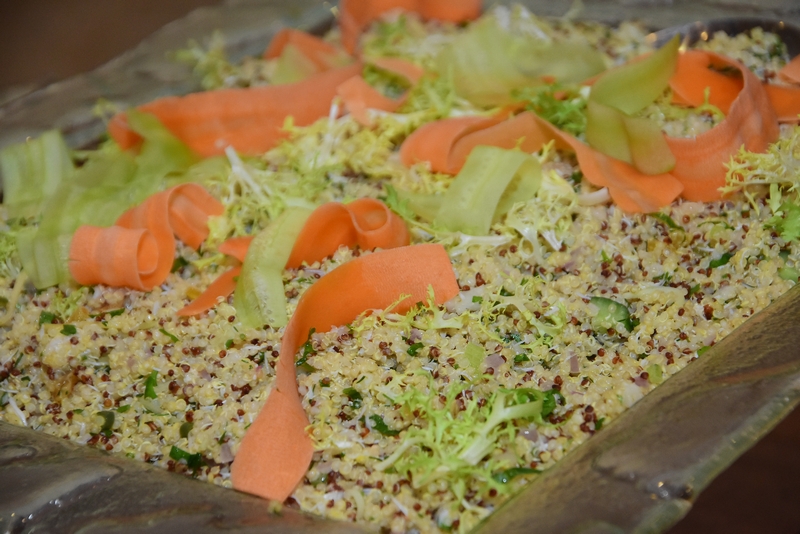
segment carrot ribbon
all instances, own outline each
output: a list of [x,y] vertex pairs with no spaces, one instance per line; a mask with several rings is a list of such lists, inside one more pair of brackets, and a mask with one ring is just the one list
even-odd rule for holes
[[625,211],[653,211],[673,201],[680,193],[683,187],[670,175],[647,175],[638,171],[631,165],[603,154],[528,111],[524,112],[510,120],[489,119],[470,117],[443,120],[425,125],[408,137],[401,148],[401,159],[406,165],[430,157],[433,171],[455,173],[460,170],[474,146],[483,145],[511,148],[518,145],[524,150],[530,152],[538,150],[548,141],[555,140],[557,148],[575,151],[581,169],[588,180],[597,187],[607,187],[614,201]]
[[[363,76],[354,76],[340,85],[337,89],[338,94],[350,113],[360,124],[368,127],[371,123],[368,110],[373,109],[389,112],[393,112],[400,108],[407,99],[408,90],[398,98],[389,98],[367,83]],[[415,64],[399,58],[374,58],[366,62],[372,65],[403,77],[412,85],[416,84],[423,75],[425,70]]]
[[460,117],[431,122],[420,127],[405,140],[401,147],[400,154],[401,160],[405,165],[410,166],[420,161],[429,161],[433,171],[450,174],[458,174],[473,149],[480,145],[509,149],[517,147],[528,152],[536,151],[549,140],[537,126],[534,114],[530,112],[522,113],[506,121],[507,111],[491,117]]
[[339,66],[343,58],[343,51],[331,44],[313,35],[303,31],[289,28],[284,28],[277,33],[264,53],[264,59],[278,59],[288,46],[293,46],[311,63],[316,67],[317,72],[323,72]]
[[[779,137],[779,128],[776,114],[762,83],[747,67],[736,61],[711,52],[690,51],[683,54],[690,57],[679,61],[678,74],[673,79],[673,89],[686,87],[686,80],[680,75],[682,62],[711,65],[736,69],[741,75],[741,88],[729,105],[726,119],[710,130],[693,138],[667,138],[667,142],[676,159],[676,165],[671,173],[684,185],[683,197],[691,201],[710,201],[722,198],[718,188],[725,186],[725,164],[743,146],[751,152],[762,152]],[[731,91],[720,90],[721,98],[727,100],[731,95]],[[718,80],[710,91],[713,96],[715,87],[722,87],[722,81]],[[717,74],[706,68],[712,77]],[[725,105],[725,101],[719,100],[718,104]]]
[[[366,251],[381,247],[385,249],[408,245],[410,237],[405,223],[384,204],[376,199],[364,198],[345,204],[331,202],[318,207],[306,221],[296,241],[286,264],[286,268],[298,268],[303,262],[313,263],[332,255],[341,246],[352,248],[358,246]],[[187,316],[199,314],[215,306],[218,298],[230,295],[236,287],[235,283],[215,282],[194,301],[177,312],[179,316]],[[252,236],[228,240],[219,247],[220,251],[244,261]],[[230,271],[223,275],[232,280]]]
[[333,270],[310,287],[302,297],[283,335],[274,386],[263,408],[244,436],[231,467],[231,478],[235,489],[282,502],[288,497],[307,471],[315,448],[306,430],[309,422],[297,390],[295,356],[300,346],[307,340],[310,331],[326,332],[335,327],[350,323],[366,310],[386,308],[405,296],[392,310],[398,313],[405,313],[418,302],[428,300],[429,288],[433,289],[435,304],[440,305],[457,295],[459,290],[448,255],[441,245],[423,244],[392,249],[357,258]]
[[[725,183],[725,162],[743,146],[750,151],[762,151],[779,136],[776,112],[770,100],[770,91],[794,91],[795,88],[762,85],[756,76],[738,62],[710,52],[690,51],[680,55],[677,69],[670,82],[678,101],[692,105],[705,103],[705,88],[710,86],[710,103],[728,111],[726,119],[707,132],[693,138],[665,138],[677,162],[671,172],[651,175],[642,173],[629,164],[601,153],[528,111],[506,121],[497,118],[464,117],[439,121],[424,125],[407,138],[400,150],[401,160],[409,166],[419,161],[429,161],[433,171],[456,174],[471,150],[479,144],[506,147],[518,142],[523,150],[536,151],[548,140],[555,140],[558,148],[574,151],[582,172],[589,182],[599,187],[607,187],[614,202],[627,212],[651,212],[669,204],[680,195],[691,201],[709,201],[721,198],[719,190]],[[725,69],[737,69],[739,77],[731,78],[718,72]],[[800,101],[790,93],[791,99],[788,109],[800,105]]]
[[85,225],[78,228],[72,239],[69,254],[69,267],[72,277],[82,285],[102,284],[148,291],[165,281],[170,272],[174,259],[176,246],[175,235],[192,248],[198,248],[208,235],[207,221],[210,216],[221,215],[225,208],[203,188],[196,184],[183,184],[153,195],[140,205],[125,212],[112,227],[106,228]]
[[778,74],[784,81],[796,84],[800,84],[800,55],[796,56],[780,70]]
[[[295,83],[257,87],[226,89],[162,98],[140,106],[139,110],[153,114],[178,138],[201,156],[221,155],[227,146],[232,146],[237,152],[248,155],[262,154],[275,146],[287,134],[283,129],[286,119],[291,117],[295,125],[306,126],[328,115],[339,85],[361,72],[362,64],[354,64],[321,72]],[[129,128],[124,112],[115,116],[109,124],[109,133],[124,150],[138,146],[141,138]]]
[[[675,103],[698,107],[705,103],[706,91],[708,91],[708,103],[715,106],[728,116],[731,107],[744,89],[744,77],[739,73],[743,72],[732,60],[712,53],[697,51],[688,51],[680,55],[677,72],[670,82]],[[775,111],[778,122],[793,123],[800,122],[800,87],[792,85],[780,85],[761,83],[768,99]],[[790,83],[800,84],[800,61],[798,56],[778,73],[780,77]],[[725,73],[735,66],[737,70],[735,77]]]

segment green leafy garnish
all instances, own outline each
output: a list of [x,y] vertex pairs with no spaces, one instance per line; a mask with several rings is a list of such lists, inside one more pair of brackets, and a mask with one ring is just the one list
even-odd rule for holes
[[190,264],[189,263],[186,259],[181,256],[179,256],[174,260],[170,273],[174,273],[186,266]]
[[416,356],[419,349],[423,348],[424,344],[420,342],[410,344],[408,350],[407,348],[407,353],[412,356]]
[[62,329],[60,332],[62,335],[71,336],[76,334],[77,330],[75,326],[70,324],[66,324]]
[[102,411],[97,413],[105,420],[101,428],[100,433],[106,437],[110,437],[114,431],[112,430],[115,420],[115,413],[112,411]]
[[672,274],[670,273],[666,272],[662,274],[653,278],[654,283],[655,282],[668,283],[672,278]]
[[177,343],[180,339],[178,337],[165,330],[166,329],[160,327],[159,332],[168,337],[173,343]]
[[302,345],[303,352],[301,358],[296,361],[295,365],[300,368],[307,372],[312,372],[316,370],[314,367],[307,363],[308,357],[315,354],[311,340],[311,338],[315,331],[312,327],[309,331],[308,340]]
[[[527,388],[510,389],[500,388],[485,402],[476,395],[464,395],[469,385],[460,381],[449,386],[441,405],[438,396],[411,388],[393,401],[403,407],[401,412],[413,413],[422,420],[420,426],[411,426],[405,432],[405,438],[396,451],[376,466],[381,472],[393,467],[397,473],[411,472],[414,487],[421,487],[438,480],[444,480],[459,499],[463,498],[470,480],[484,484],[500,493],[509,491],[505,484],[494,475],[507,471],[504,478],[511,478],[515,468],[519,468],[522,459],[515,459],[513,455],[498,457],[491,454],[499,446],[510,452],[514,450],[512,444],[518,432],[517,423],[531,422],[546,426],[544,419],[556,407],[556,391],[544,392]],[[458,417],[453,416],[453,409],[458,411]]]
[[315,328],[310,328],[307,340],[302,346],[303,352],[303,357],[305,360],[309,356],[315,353],[312,343],[311,338],[315,332]]
[[663,213],[657,212],[649,213],[648,215],[659,220],[667,225],[671,229],[685,231],[683,227],[677,224],[669,215]]
[[729,262],[733,255],[729,253],[723,253],[720,257],[709,262],[709,268],[717,268],[725,265]]
[[407,79],[402,76],[370,64],[366,64],[363,69],[362,76],[367,83],[385,96],[392,98],[398,98],[409,89],[409,83]]
[[55,319],[56,319],[56,315],[52,313],[44,311],[40,313],[39,321],[39,325],[48,324],[52,324]]
[[605,419],[606,418],[602,417],[600,419],[599,417],[595,423],[595,431],[599,431],[603,426]]
[[662,383],[664,379],[662,367],[658,364],[653,364],[648,366],[646,370],[648,374],[648,381],[655,385]]
[[175,446],[172,446],[169,454],[170,458],[176,461],[185,461],[187,466],[192,470],[196,470],[202,467],[205,463],[200,453],[192,454]]
[[796,241],[800,236],[800,206],[790,202],[784,202],[777,213],[765,223],[765,226],[775,229],[785,241]]
[[188,438],[189,433],[190,433],[194,426],[192,422],[185,422],[181,424],[179,431],[181,438]]
[[131,406],[129,405],[122,405],[124,406],[120,406],[115,410],[119,413],[124,413],[130,410]]
[[626,305],[621,304],[604,297],[592,297],[590,303],[599,309],[592,321],[594,327],[603,331],[614,327],[619,323],[623,325],[628,332],[632,331],[639,322],[631,317],[630,313]]
[[380,199],[393,211],[406,220],[413,220],[415,216],[414,212],[409,206],[408,200],[401,199],[398,195],[397,190],[390,184],[385,184],[386,196]]
[[343,389],[343,393],[350,399],[350,405],[355,409],[360,408],[362,404],[363,398],[359,391],[351,387]]
[[525,103],[526,109],[533,111],[538,115],[560,129],[576,136],[582,135],[586,129],[586,116],[585,112],[587,103],[586,98],[578,91],[577,87],[563,87],[557,84],[536,87],[526,87],[514,92],[514,96]]
[[158,372],[157,370],[153,370],[150,374],[145,381],[145,390],[144,397],[150,399],[156,399],[157,397],[155,390],[157,384]]
[[372,428],[376,430],[381,434],[385,436],[394,436],[398,435],[401,431],[390,429],[386,424],[383,419],[380,415],[373,414],[368,417],[372,422]]
[[470,367],[475,371],[479,370],[486,357],[486,352],[484,347],[470,342],[464,350],[464,355],[469,363]]

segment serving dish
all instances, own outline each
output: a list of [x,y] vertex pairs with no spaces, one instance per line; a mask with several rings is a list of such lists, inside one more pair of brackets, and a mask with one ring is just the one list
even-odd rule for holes
[[[797,403],[795,357],[789,349],[796,344],[791,332],[772,320],[794,315],[795,291],[742,328],[700,362],[662,387],[540,480],[497,515],[482,528],[489,533],[516,525],[524,530],[534,516],[541,530],[564,531],[573,527],[595,529],[620,528],[627,531],[641,528],[662,529],[687,511],[691,494],[704,486],[725,464]],[[30,501],[32,505],[46,503],[75,489],[71,497],[85,496],[70,503],[69,495],[59,504],[72,508],[71,517],[87,522],[84,527],[115,529],[107,517],[90,519],[92,513],[100,515],[107,510],[83,492],[91,487],[111,497],[113,484],[130,486],[116,465],[111,461],[109,469],[98,468],[72,475],[70,470],[78,464],[71,452],[64,460],[66,473],[58,485],[37,486],[32,478],[23,477],[39,499]],[[179,505],[173,501],[171,508],[153,508],[154,503],[142,498],[144,523],[158,525],[163,529],[182,519],[173,510],[220,510],[220,498],[214,496],[212,504]],[[31,448],[6,446],[4,479],[16,478],[25,458],[33,459]],[[158,60],[135,72],[163,87],[167,70],[158,70]],[[71,142],[77,146],[91,140],[90,122],[71,129]],[[59,505],[45,505],[28,522],[29,526],[42,525]],[[266,521],[276,529],[283,528],[284,519],[246,516],[248,523]],[[36,511],[35,507],[26,509],[20,502],[24,495],[3,501],[13,505],[9,513]],[[705,422],[716,406],[725,416],[717,427]],[[100,509],[83,515],[71,506],[82,501]],[[688,414],[666,408],[659,402],[696,407]],[[726,355],[726,350],[745,347],[747,343],[753,344],[753,352],[740,350],[736,355]],[[194,525],[209,521],[206,515],[184,517]],[[19,432],[8,430],[9,443],[20,443]],[[680,400],[702,394],[703,403],[684,403]],[[766,340],[761,332],[779,332],[779,340]],[[642,458],[641,452],[660,451],[656,459]],[[129,98],[127,105],[152,98],[153,93],[142,98]],[[40,462],[56,462],[51,450]],[[355,527],[331,524],[330,529]],[[175,79],[178,93],[185,90]],[[251,53],[261,50],[265,39]],[[725,444],[728,438],[734,439],[734,445]],[[58,121],[47,120],[45,128]],[[116,96],[110,90],[105,96]],[[675,449],[675,455],[664,452]],[[125,528],[138,528],[135,523]],[[47,104],[47,97],[38,102]],[[166,499],[159,506],[168,506]]]

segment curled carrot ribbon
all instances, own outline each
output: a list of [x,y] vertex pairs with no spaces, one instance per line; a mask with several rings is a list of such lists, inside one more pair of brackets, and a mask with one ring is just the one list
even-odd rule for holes
[[208,235],[207,221],[210,216],[223,214],[225,208],[203,188],[196,184],[183,184],[153,195],[140,205],[125,212],[112,227],[106,228],[85,225],[78,228],[72,239],[69,254],[69,267],[72,277],[79,283],[85,285],[103,284],[147,291],[164,282],[169,274],[174,260],[176,246],[175,236],[194,249],[198,248]]
[[[365,250],[380,248],[387,249],[406,245],[410,242],[406,224],[384,204],[376,199],[362,198],[347,204],[335,203],[327,203],[314,210],[304,224],[293,247],[285,268],[297,268],[304,262],[311,263],[321,260],[331,255],[341,246],[352,248],[358,246]],[[236,284],[235,278],[241,271],[241,267],[236,267],[223,275],[194,301],[179,311],[178,316],[187,316],[196,315],[214,307],[219,297],[226,297],[235,291]],[[252,237],[241,237],[228,240],[220,246],[219,250],[244,262]]]

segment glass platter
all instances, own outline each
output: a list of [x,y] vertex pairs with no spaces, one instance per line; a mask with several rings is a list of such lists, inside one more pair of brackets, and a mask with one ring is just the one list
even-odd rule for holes
[[[481,525],[475,532],[535,532],[663,532],[686,514],[697,494],[740,455],[762,437],[800,402],[800,328],[795,319],[800,313],[800,289],[794,288],[765,310],[757,314],[702,357],[642,399],[620,417],[535,480]],[[175,475],[160,469],[0,422],[0,532],[163,532],[167,531],[295,533],[312,532],[370,532],[370,528],[326,520],[286,509],[275,515],[264,500]],[[93,72],[69,79],[0,106],[0,147],[59,126],[73,147],[90,146],[104,130],[91,111],[98,98],[105,98],[125,108],[160,96],[185,93],[200,89],[187,68],[166,58],[165,53],[183,47],[189,38],[202,39],[218,28],[224,33],[231,57],[260,54],[275,31],[285,25],[313,30],[330,24],[330,4],[312,0],[233,2],[218,7],[202,8],[160,30],[137,47]],[[655,30],[669,26],[696,38],[705,30],[748,28],[753,17],[770,19],[783,32],[791,53],[800,53],[800,33],[790,33],[800,21],[800,8],[790,0],[706,2],[679,0],[587,0],[581,17],[610,23],[636,17]],[[553,1],[521,1],[537,14],[559,16],[567,8]],[[703,25],[694,22],[732,16],[736,18]]]

